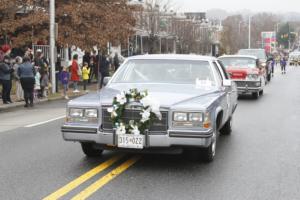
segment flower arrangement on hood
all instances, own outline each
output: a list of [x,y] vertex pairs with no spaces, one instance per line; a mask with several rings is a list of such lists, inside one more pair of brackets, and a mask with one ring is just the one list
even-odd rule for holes
[[[160,106],[159,102],[149,96],[147,91],[139,91],[136,89],[131,89],[127,92],[122,92],[114,97],[112,107],[110,107],[106,110],[111,114],[111,119],[113,123],[113,126],[116,130],[116,134],[130,134],[139,135],[144,133],[148,129],[149,129],[154,120],[157,119],[161,120],[162,116],[160,110]],[[125,110],[127,105],[132,102],[136,102],[141,104],[141,113],[140,111],[141,118],[139,121],[131,120],[127,125],[122,119]]]

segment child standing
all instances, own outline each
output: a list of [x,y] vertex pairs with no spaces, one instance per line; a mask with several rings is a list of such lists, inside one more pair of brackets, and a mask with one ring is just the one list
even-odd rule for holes
[[87,92],[86,88],[87,86],[87,84],[89,79],[90,69],[87,62],[84,62],[84,64],[82,70],[83,86],[84,91]]
[[63,67],[63,69],[60,74],[60,77],[59,78],[63,86],[63,94],[65,98],[65,99],[69,99],[68,94],[67,96],[68,86],[69,78],[69,74],[67,70],[67,67]]
[[37,100],[41,89],[40,81],[41,77],[41,75],[39,71],[39,67],[35,67],[36,71],[35,79],[34,92],[34,99]]

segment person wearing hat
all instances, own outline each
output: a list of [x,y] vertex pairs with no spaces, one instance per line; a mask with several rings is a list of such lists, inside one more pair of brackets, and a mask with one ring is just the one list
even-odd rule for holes
[[30,57],[26,56],[23,58],[23,64],[20,65],[17,73],[20,78],[21,84],[24,91],[25,106],[23,107],[29,107],[29,106],[33,107],[33,96],[35,81],[35,76],[36,72],[33,65],[31,63]]
[[[48,77],[47,66],[48,68],[48,63],[45,57],[44,57],[41,49],[37,49],[36,51],[36,55],[34,59],[34,65],[37,67],[39,67],[39,71],[41,75],[41,83],[43,82],[46,81],[44,80]],[[45,86],[44,86],[41,84],[41,88],[40,92],[42,95],[43,98],[44,96],[44,94]]]
[[4,61],[0,62],[0,80],[2,84],[2,94],[3,104],[7,104],[12,103],[12,101],[10,97],[10,94],[12,86],[12,82],[11,77],[12,79],[13,68],[11,67],[10,58],[8,55],[6,55],[3,60]]
[[9,56],[9,55],[11,51],[11,49],[9,45],[5,44],[6,45],[2,45],[0,49],[0,62],[2,62],[3,61],[5,56]]

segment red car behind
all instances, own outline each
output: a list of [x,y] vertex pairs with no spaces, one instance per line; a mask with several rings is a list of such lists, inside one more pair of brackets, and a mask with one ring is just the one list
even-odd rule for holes
[[254,98],[258,98],[259,96],[263,94],[263,92],[265,84],[265,80],[264,76],[265,72],[265,68],[260,66],[260,63],[257,57],[251,56],[233,55],[229,55],[227,56],[223,56],[218,59],[222,62],[231,78],[237,85],[237,87],[239,94],[251,93],[252,94]]

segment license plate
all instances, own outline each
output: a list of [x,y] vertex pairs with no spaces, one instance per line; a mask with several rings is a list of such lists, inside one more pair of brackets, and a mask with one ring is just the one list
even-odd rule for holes
[[143,149],[144,143],[144,136],[142,135],[138,135],[124,134],[120,134],[122,135],[118,135],[118,147],[123,148],[141,149]]

